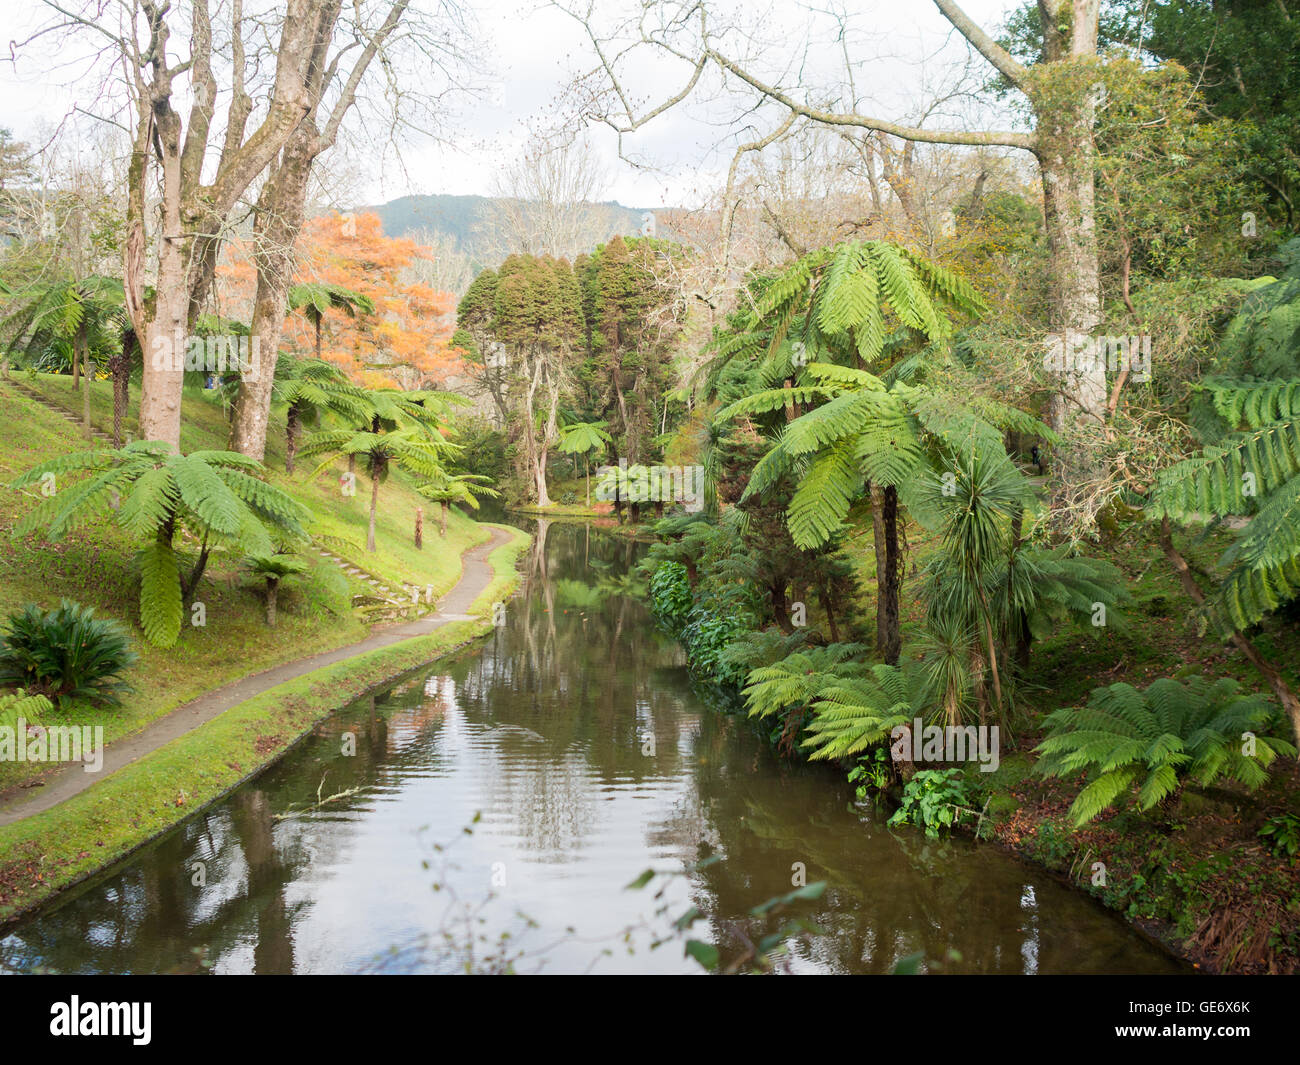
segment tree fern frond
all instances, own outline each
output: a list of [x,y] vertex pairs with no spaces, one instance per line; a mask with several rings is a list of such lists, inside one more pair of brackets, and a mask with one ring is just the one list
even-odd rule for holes
[[179,570],[176,556],[170,544],[155,542],[142,549],[138,556],[141,575],[140,615],[142,629],[150,643],[160,647],[173,647],[179,638],[183,613]]

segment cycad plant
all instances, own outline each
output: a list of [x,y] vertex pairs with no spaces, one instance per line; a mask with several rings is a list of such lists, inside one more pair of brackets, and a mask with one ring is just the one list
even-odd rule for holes
[[479,509],[479,497],[499,498],[499,493],[488,486],[491,479],[482,475],[445,473],[435,479],[417,487],[417,491],[426,498],[440,504],[440,535],[445,538],[449,505],[456,503],[465,505],[475,510]]
[[328,456],[313,473],[313,478],[340,457],[363,460],[371,482],[367,551],[376,551],[375,531],[380,486],[394,465],[423,478],[438,482],[448,476],[445,463],[461,447],[436,434],[430,435],[422,429],[408,427],[385,431],[328,430],[316,433],[309,437],[301,452],[304,456],[324,454]]
[[85,700],[107,705],[120,705],[121,695],[130,689],[121,676],[137,659],[120,627],[110,620],[94,618],[94,610],[65,599],[57,609],[47,612],[33,603],[9,618],[8,628],[0,638],[0,685],[21,687],[30,693],[49,696],[61,702]]
[[[163,442],[136,442],[118,450],[95,450],[60,457],[36,466],[12,483],[18,489],[44,482],[58,488],[15,525],[14,536],[41,530],[49,540],[58,540],[68,532],[110,513],[113,502],[121,500],[112,516],[118,525],[144,544],[138,555],[141,576],[140,620],[147,639],[157,646],[172,647],[179,637],[184,608],[202,576],[213,547],[227,544],[253,554],[272,554],[275,549],[271,536],[305,537],[302,524],[308,512],[284,492],[261,479],[262,464],[244,455],[222,451],[198,451],[186,456],[174,453]],[[197,559],[184,575],[175,545],[176,536],[186,531],[201,543]],[[79,477],[71,487],[58,486],[59,478]]]
[[266,620],[268,627],[275,627],[277,622],[278,589],[285,579],[298,576],[306,572],[307,566],[303,559],[288,553],[277,553],[269,555],[252,555],[245,559],[245,565],[251,573],[265,581]]
[[1294,745],[1270,733],[1284,726],[1274,706],[1261,696],[1242,692],[1236,681],[1226,678],[1215,681],[1195,675],[1183,682],[1163,677],[1141,691],[1124,682],[1094,689],[1086,708],[1057,710],[1045,719],[1046,739],[1037,747],[1039,772],[1050,777],[1084,772],[1089,780],[1070,808],[1077,826],[1089,822],[1136,786],[1139,809],[1147,810],[1174,794],[1185,782],[1204,787],[1224,778],[1237,781],[1254,790],[1267,780],[1267,768],[1279,754],[1296,754]]

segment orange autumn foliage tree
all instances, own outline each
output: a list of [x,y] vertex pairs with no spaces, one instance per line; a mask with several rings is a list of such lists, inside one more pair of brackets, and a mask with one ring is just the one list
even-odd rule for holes
[[[409,239],[384,236],[378,215],[367,213],[354,216],[333,215],[311,219],[303,228],[298,241],[295,283],[324,283],[342,286],[367,296],[375,305],[375,313],[352,318],[342,311],[330,310],[322,318],[322,357],[342,367],[353,381],[365,387],[412,389],[437,388],[460,369],[462,352],[450,344],[454,326],[455,296],[408,279],[414,262],[433,253]],[[251,302],[255,274],[246,248],[233,246],[221,269],[222,301],[232,309]],[[281,352],[303,357],[315,355],[315,326],[303,315],[291,312],[286,319]]]

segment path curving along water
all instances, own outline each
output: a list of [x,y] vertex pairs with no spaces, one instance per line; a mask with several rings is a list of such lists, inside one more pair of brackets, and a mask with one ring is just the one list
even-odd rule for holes
[[512,533],[492,527],[490,540],[463,553],[461,579],[438,603],[438,611],[411,622],[379,626],[366,639],[344,647],[289,662],[226,684],[174,709],[139,731],[105,746],[101,772],[87,774],[80,763],[70,763],[46,778],[43,787],[21,789],[0,802],[0,826],[5,826],[50,809],[85,790],[119,770],[219,716],[223,712],[288,681],[325,667],[414,637],[427,635],[452,622],[470,619],[469,606],[489,585],[494,575],[487,558],[492,551],[510,541]]

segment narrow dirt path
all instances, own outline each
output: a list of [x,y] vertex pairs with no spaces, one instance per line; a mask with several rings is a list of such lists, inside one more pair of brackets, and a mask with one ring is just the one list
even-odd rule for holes
[[462,557],[462,579],[439,601],[437,612],[410,622],[380,626],[361,642],[280,665],[219,687],[153,721],[142,730],[105,747],[101,772],[86,774],[81,763],[69,763],[46,778],[43,786],[15,789],[0,801],[0,827],[49,809],[92,786],[115,771],[213,719],[225,711],[276,686],[320,668],[414,637],[432,633],[447,623],[469,619],[468,608],[494,577],[486,556],[510,539],[510,533],[493,528],[490,541],[467,550]]

